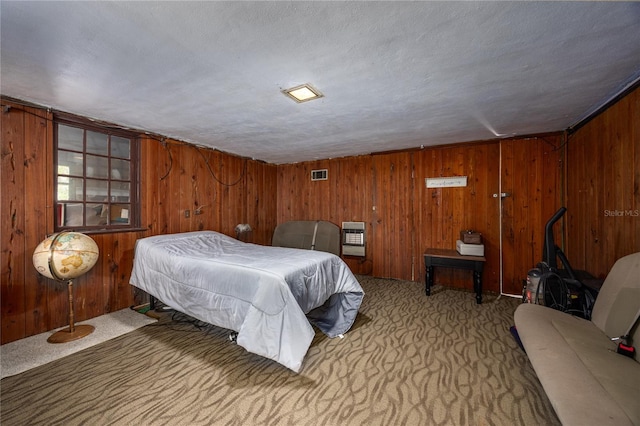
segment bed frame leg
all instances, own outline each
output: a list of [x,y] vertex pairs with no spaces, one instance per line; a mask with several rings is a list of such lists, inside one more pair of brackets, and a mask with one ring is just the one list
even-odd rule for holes
[[155,297],[150,295],[150,309],[151,311],[155,310],[156,300],[156,298]]

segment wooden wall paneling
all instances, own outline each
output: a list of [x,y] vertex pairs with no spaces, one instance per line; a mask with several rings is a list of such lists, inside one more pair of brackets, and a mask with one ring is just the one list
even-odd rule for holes
[[[326,160],[309,162],[303,164],[304,175],[300,176],[299,184],[300,182],[303,188],[307,185],[308,191],[302,191],[304,211],[301,213],[305,220],[331,220],[332,213],[335,207],[331,202],[333,197],[334,189],[337,181],[335,161]],[[327,180],[321,180],[311,181],[311,175],[312,170],[319,170],[321,169],[327,169]]]
[[277,205],[278,216],[277,223],[280,223],[297,219],[298,212],[303,208],[298,204],[302,198],[300,192],[301,188],[298,183],[303,179],[301,176],[303,164],[298,164],[289,165],[281,165],[277,166],[277,186],[278,190],[276,196],[278,200]]
[[371,189],[372,179],[372,156],[351,157],[334,160],[331,169],[336,179],[332,186],[330,204],[333,209],[328,219],[342,228],[342,222],[365,222],[365,257],[351,256],[343,256],[344,260],[354,273],[361,274],[371,274],[373,266],[372,255],[372,205],[373,201]]
[[167,187],[168,191],[164,194],[167,204],[167,233],[173,233],[181,232],[181,223],[185,220],[181,186],[181,179],[183,179],[184,171],[183,161],[184,160],[182,144],[171,143],[167,145],[172,157],[172,163],[168,178]]
[[273,233],[277,224],[278,197],[277,199],[278,171],[277,166],[264,164],[254,163],[255,175],[260,179],[256,184],[254,191],[254,195],[255,201],[252,207],[254,209],[255,225],[257,229],[257,236],[255,233],[255,242],[261,244],[270,245]]
[[[606,114],[603,118],[608,124],[610,159],[607,163],[610,180],[605,183],[605,196],[607,209],[622,212],[622,216],[617,214],[606,216],[617,221],[616,226],[606,228],[612,232],[607,240],[609,247],[614,248],[621,253],[630,253],[634,251],[634,239],[627,236],[634,234],[629,232],[634,227],[632,223],[637,222],[640,218],[626,212],[639,208],[640,203],[635,204],[634,200],[639,194],[634,194],[634,184],[639,186],[640,182],[634,180],[634,150],[633,141],[619,132],[620,127],[627,127],[626,123],[618,123],[618,116],[631,117],[628,108],[629,102],[624,102],[613,107],[614,114]],[[628,135],[632,129],[628,129],[624,134]]]
[[173,146],[165,141],[148,138],[143,141],[140,167],[142,180],[141,195],[143,201],[143,211],[141,215],[143,227],[149,227],[149,235],[153,235],[169,233],[170,219],[172,208],[173,197],[166,195],[171,194],[171,182],[174,171]]
[[245,184],[244,179],[246,160],[238,157],[226,155],[221,162],[223,169],[223,179],[221,184],[226,198],[222,205],[225,207],[221,228],[226,235],[235,236],[235,228],[237,224],[246,223],[246,197],[244,192]]
[[[502,262],[503,292],[516,294],[513,266],[516,262],[515,231],[514,233],[515,214],[516,206],[511,196],[500,200],[502,235],[501,243],[502,247]],[[513,193],[514,189],[513,181],[517,166],[515,159],[515,140],[507,140],[500,143],[501,183],[500,191],[497,191],[499,199],[501,197],[500,192],[509,192]]]
[[[521,294],[523,280],[529,270],[542,260],[542,242],[544,238],[544,225],[552,215],[560,206],[560,175],[562,171],[560,144],[559,136],[555,135],[542,138],[510,139],[501,142],[502,168],[502,191],[512,194],[502,200],[503,289],[505,293],[517,295]],[[556,243],[560,242],[561,224],[556,224]]]
[[[328,174],[331,173],[331,182],[327,192],[329,211],[328,216],[324,219],[333,223],[341,227],[342,219],[350,208],[345,205],[344,201],[348,198],[352,199],[352,209],[357,212],[360,200],[354,198],[354,181],[357,175],[356,170],[353,170],[353,175],[344,175],[343,168],[344,162],[348,159],[339,159],[328,162]],[[338,190],[339,187],[343,190]]]
[[[531,161],[529,165],[529,190],[530,198],[527,210],[527,219],[536,226],[526,228],[527,249],[523,250],[522,265],[528,264],[531,269],[541,259],[542,253],[544,230],[544,225],[549,218],[545,212],[550,208],[555,210],[561,205],[560,196],[561,192],[559,176],[562,172],[562,168],[556,146],[562,145],[560,141],[543,138],[537,138],[530,141],[530,151]],[[549,197],[548,189],[553,187],[553,198]],[[561,232],[559,236],[558,243],[561,243]],[[521,273],[526,274],[528,270]]]
[[[470,229],[480,233],[485,247],[485,255],[486,261],[483,274],[483,290],[497,292],[499,288],[500,254],[499,249],[499,200],[493,197],[493,193],[498,192],[499,168],[499,144],[492,142],[484,142],[454,148],[460,150],[459,154],[465,161],[454,174],[467,176],[467,187],[453,188],[452,194],[457,196],[461,200],[452,211],[452,215],[459,219],[455,221],[450,238],[454,247],[461,230]],[[455,285],[470,289],[471,275],[466,271],[457,271],[452,278]]]
[[257,241],[261,244],[271,244],[272,236],[277,225],[278,199],[278,168],[274,165],[261,164],[263,182],[259,188],[259,203],[257,204],[258,210],[259,237]]
[[[294,220],[328,220],[331,216],[334,208],[330,203],[336,180],[336,174],[335,161],[325,160],[278,166],[278,223]],[[311,170],[328,168],[328,180],[311,181]]]
[[202,219],[202,215],[195,216],[196,208],[206,203],[199,201],[199,193],[201,184],[204,184],[204,171],[206,167],[200,154],[200,148],[192,145],[184,145],[182,148],[185,160],[184,167],[184,175],[182,181],[182,195],[181,208],[185,211],[189,210],[189,218],[183,217],[181,232],[199,231],[198,226]]
[[[614,209],[609,195],[603,191],[612,191],[612,171],[616,166],[612,161],[610,153],[610,146],[611,140],[610,136],[609,119],[604,115],[595,120],[592,124],[599,137],[597,141],[591,138],[585,139],[585,162],[592,165],[598,164],[599,172],[593,172],[585,169],[583,178],[590,179],[593,193],[590,198],[597,200],[596,205],[600,204],[602,211],[595,210],[594,206],[590,206],[589,198],[583,200],[581,214],[585,215],[584,221],[581,227],[575,235],[579,235],[585,228],[594,226],[593,218],[601,214],[604,215],[604,210]],[[600,262],[596,255],[597,251],[609,258],[613,249],[611,245],[614,228],[609,226],[603,226],[598,230],[600,250],[589,250],[585,245],[584,254],[587,268],[595,268],[600,269]],[[607,259],[607,263],[612,263],[612,259]],[[609,224],[615,223],[609,220]]]
[[179,224],[183,217],[180,207],[179,190],[179,182],[181,154],[180,144],[167,144],[167,149],[171,156],[171,164],[167,178],[166,187],[166,192],[160,196],[165,199],[166,205],[167,218],[166,227],[167,233],[174,233],[179,231]]
[[26,258],[25,252],[24,223],[25,212],[24,197],[24,183],[25,114],[11,104],[12,108],[7,112],[1,112],[2,136],[2,162],[0,190],[1,194],[3,219],[0,224],[2,243],[2,273],[1,294],[2,344],[23,336],[25,332],[25,279],[24,275]]
[[248,186],[249,160],[245,158],[237,158],[239,168],[239,182],[236,186],[236,191],[240,206],[241,214],[238,215],[236,223],[233,228],[233,234],[235,237],[235,225],[248,222],[248,204],[249,200],[248,195]]
[[485,247],[485,255],[486,261],[483,276],[483,287],[488,291],[498,292],[500,280],[500,198],[494,198],[493,194],[499,192],[500,161],[500,142],[488,142],[474,146],[473,165],[469,172],[473,186],[471,194],[472,206],[469,211],[473,211],[472,220],[467,227],[479,231],[482,235],[482,240]]
[[[388,194],[390,185],[390,165],[383,162],[386,156],[380,155],[378,156],[373,156],[373,177],[372,175],[373,185],[372,228],[370,234],[370,238],[372,242],[373,275],[379,277],[388,277],[390,272],[389,263],[390,253],[388,253],[386,238],[392,231],[391,223],[388,223],[389,210],[385,208],[391,204],[388,198]],[[381,190],[382,187],[387,190]]]
[[[465,229],[469,229],[468,222],[473,218],[469,193],[470,191],[467,183],[467,187],[456,188],[452,188],[451,193],[451,234],[450,238],[454,244],[453,248],[455,248],[455,243],[459,236],[459,231]],[[450,171],[452,176],[467,176],[468,181],[470,177],[469,174],[470,161],[474,156],[472,151],[462,148],[457,148],[451,151],[452,155],[452,167]]]
[[413,206],[414,214],[415,244],[414,248],[416,260],[416,279],[424,283],[425,272],[424,259],[423,255],[426,248],[436,247],[434,242],[435,238],[431,228],[435,221],[433,217],[435,209],[431,208],[433,191],[426,188],[425,177],[432,177],[433,164],[436,150],[416,151],[412,156],[414,184]]
[[268,208],[261,208],[261,215],[263,223],[265,223],[263,238],[267,237],[269,245],[271,242],[272,236],[278,221],[277,221],[279,185],[278,176],[278,170],[276,166],[270,165],[269,166],[265,165],[263,168],[263,175],[265,179],[262,192],[263,202],[260,204]]
[[255,161],[251,161],[247,163],[247,168],[244,181],[245,191],[245,223],[249,224],[253,229],[246,242],[257,243],[263,239],[263,235],[260,229],[262,225],[259,214],[259,206],[262,194],[259,188],[264,183],[264,179],[261,165]]
[[214,151],[202,148],[198,148],[203,157],[198,169],[200,184],[197,191],[194,206],[196,208],[200,208],[201,214],[193,217],[198,223],[196,229],[218,229],[216,225],[220,223],[220,208],[222,201],[222,195],[219,186],[215,180],[215,165],[216,157]]
[[278,170],[277,166],[255,161],[250,161],[247,163],[246,182],[246,194],[247,206],[246,221],[252,228],[252,238],[254,243],[265,245],[270,245],[272,236],[276,225],[278,199],[276,187],[277,189]]
[[[444,237],[442,228],[443,218],[443,214],[441,206],[443,193],[441,188],[426,188],[426,184],[420,186],[425,192],[424,203],[422,208],[428,215],[423,218],[422,228],[428,231],[424,240],[425,248],[444,248]],[[434,177],[442,177],[444,172],[442,168],[442,156],[440,150],[431,150],[424,153],[422,156],[428,155],[428,161],[424,168],[421,178]]]
[[318,213],[315,209],[317,208],[317,201],[315,195],[317,185],[313,182],[310,181],[310,171],[316,168],[316,162],[310,163],[300,163],[300,167],[296,167],[297,175],[296,185],[297,189],[294,196],[296,209],[297,214],[290,220],[313,220]]
[[[102,234],[96,237],[101,243],[102,270],[99,275],[102,281],[101,296],[96,292],[91,293],[96,300],[95,312],[88,313],[89,318],[122,309],[134,304],[134,289],[129,283],[131,271],[133,267],[133,259],[135,243],[139,233],[129,232],[116,234]],[[102,304],[98,304],[101,300]]]
[[[503,206],[510,206],[510,222],[508,227],[503,221],[503,235],[507,236],[507,244],[509,255],[507,259],[503,258],[503,289],[505,293],[517,295],[522,293],[522,281],[526,276],[526,272],[535,265],[532,251],[532,233],[535,228],[530,221],[530,211],[539,207],[539,203],[536,204],[536,195],[540,188],[539,182],[533,179],[532,172],[535,168],[532,163],[536,161],[532,146],[535,142],[531,140],[517,139],[510,141],[512,157],[511,173],[503,179],[502,191],[511,195],[502,199]],[[504,248],[505,256],[508,250]]]
[[[198,168],[202,166],[200,157],[195,150],[193,146],[187,145],[181,145],[180,148],[181,165],[179,183],[179,203],[178,208],[183,213],[179,224],[178,232],[188,232],[196,230],[195,227],[196,219],[194,213],[194,188],[196,185]],[[189,217],[184,216],[184,212],[189,210]]]
[[[312,220],[327,220],[335,223],[337,211],[335,201],[336,197],[334,188],[338,187],[339,171],[338,162],[330,160],[324,160],[316,162],[312,170],[308,170],[308,178],[312,188],[313,188],[312,199],[314,201],[312,209],[316,213],[312,216]],[[327,169],[327,180],[311,181],[311,171]],[[339,222],[337,225],[340,226]]]
[[217,179],[223,179],[224,177],[218,177],[225,172],[221,166],[221,162],[214,150],[193,146],[184,146],[188,151],[191,163],[190,174],[190,183],[189,194],[184,203],[184,209],[190,211],[190,217],[185,219],[189,226],[190,231],[208,230],[212,229],[223,232],[218,226],[213,226],[219,224],[219,218],[224,208],[224,203],[216,200],[216,196],[222,196]]
[[640,184],[638,156],[640,152],[640,89],[636,89],[570,135],[567,145],[567,184],[568,232],[566,253],[574,268],[585,270],[596,276],[605,277],[617,259],[629,253],[640,251],[640,217],[634,214],[640,211]]
[[512,202],[514,206],[513,212],[514,258],[514,263],[510,265],[511,273],[504,276],[504,292],[517,295],[522,293],[522,281],[526,276],[526,272],[535,265],[532,240],[536,226],[531,226],[532,215],[530,211],[540,208],[539,195],[541,187],[540,182],[535,179],[535,163],[537,159],[535,146],[537,142],[533,139],[515,140],[514,158],[516,169],[510,186],[505,189],[512,195],[504,199],[505,203]]
[[[574,244],[572,240],[582,233],[588,231],[583,237],[596,245],[600,244],[602,227],[592,221],[592,226],[588,225],[587,218],[591,217],[598,221],[602,220],[594,212],[603,211],[601,198],[594,195],[595,179],[587,179],[586,167],[590,167],[587,163],[587,141],[584,132],[568,137],[565,149],[567,160],[565,166],[565,202],[567,209],[565,222],[566,228],[564,236],[566,255],[571,258],[572,266],[585,265],[592,262],[586,261],[586,248],[588,243]],[[573,176],[579,176],[584,177],[574,183]],[[587,207],[583,200],[591,198],[591,202]],[[589,212],[592,208],[593,212]]]
[[[447,213],[446,204],[446,197],[444,188],[432,188],[428,190],[431,192],[430,207],[434,213],[432,217],[431,228],[434,239],[432,240],[434,248],[450,248],[450,242],[447,238],[445,225]],[[446,176],[445,162],[442,150],[435,150],[432,167],[427,177],[441,177]]]
[[207,156],[207,162],[209,166],[210,173],[207,177],[209,185],[211,186],[214,197],[212,199],[216,202],[210,207],[213,211],[213,217],[210,217],[210,228],[220,232],[225,233],[222,224],[228,216],[226,212],[228,201],[228,188],[220,184],[220,182],[227,182],[227,172],[224,166],[220,153],[215,151],[210,151]]
[[[533,235],[533,261],[537,263],[543,257],[544,238],[544,230],[546,223],[560,207],[566,206],[563,197],[564,190],[565,156],[564,144],[565,140],[564,134],[544,136],[538,139],[538,151],[535,157],[543,159],[537,162],[539,180],[542,190],[539,200],[541,208],[535,210],[535,216],[533,221],[536,225]],[[567,219],[565,214],[562,223],[557,224],[554,230],[554,242],[564,250],[566,249],[565,240]]]
[[[568,256],[572,256],[571,244],[581,246],[581,260],[575,265],[584,265],[589,272],[601,269],[597,254],[604,254],[609,257],[610,250],[607,237],[608,228],[605,224],[604,212],[607,208],[607,198],[601,191],[605,190],[608,182],[606,168],[610,160],[607,155],[608,133],[605,120],[597,120],[592,123],[593,128],[600,136],[602,142],[593,140],[589,137],[583,138],[582,156],[584,163],[584,168],[573,170],[574,163],[572,152],[567,153],[570,160],[567,178],[569,182],[576,181],[583,181],[587,183],[586,192],[576,190],[574,185],[579,183],[572,184],[568,189],[567,194],[569,200],[580,195],[580,202],[578,206],[568,207],[570,213],[579,219],[576,228],[572,230],[567,240],[568,250]],[[597,247],[581,244],[576,240],[588,230],[596,235]],[[594,166],[601,169],[596,173],[588,169]],[[596,219],[602,214],[601,224]]]
[[115,294],[109,307],[109,312],[113,312],[130,306],[134,304],[134,294],[133,287],[129,282],[133,265],[135,243],[138,237],[138,233],[126,233],[115,241],[119,243],[113,245],[113,255],[114,263],[113,268],[110,272],[114,283]]
[[[190,229],[195,230],[211,229],[228,234],[220,225],[225,207],[225,193],[219,182],[226,180],[226,171],[217,152],[209,149],[198,147],[192,147],[194,156],[194,160],[191,185],[192,185],[191,204],[191,219],[192,225]],[[200,209],[200,214],[196,215],[196,209]]]
[[[99,248],[99,259],[91,270],[82,276],[73,280],[74,310],[75,321],[81,321],[98,316],[104,313],[104,307],[109,301],[109,265],[111,261],[107,249],[109,241],[114,237],[108,234],[100,235],[89,235],[96,242]],[[68,294],[66,282],[58,284],[64,289],[65,294]],[[68,324],[68,303],[64,311],[67,312],[67,317],[63,324]]]
[[[415,173],[415,207],[417,237],[416,242],[417,258],[420,263],[418,279],[424,281],[424,265],[422,254],[428,247],[454,249],[461,230],[472,229],[482,233],[487,261],[483,277],[485,290],[498,291],[499,267],[499,213],[496,200],[492,196],[492,192],[497,192],[498,174],[497,162],[499,149],[498,143],[480,143],[427,149],[414,153]],[[472,289],[472,281],[468,271],[456,271],[440,267],[435,276],[436,283],[454,287]],[[425,177],[467,176],[467,186],[459,188],[426,188]]]
[[99,240],[101,262],[99,262],[90,272],[91,275],[97,274],[96,281],[100,281],[100,287],[96,289],[91,293],[95,302],[94,310],[97,312],[91,312],[89,317],[97,316],[109,312],[114,308],[119,297],[117,293],[119,288],[117,278],[119,263],[119,256],[117,252],[122,238],[126,237],[126,234],[101,234],[94,236],[94,240]]
[[[140,160],[139,169],[140,192],[139,196],[140,202],[140,225],[149,229],[150,233],[157,232],[155,228],[160,209],[158,196],[161,185],[160,177],[165,173],[158,171],[163,168],[164,161],[163,155],[164,151],[159,142],[149,137],[142,137],[139,139],[140,149]],[[155,151],[151,146],[158,145]],[[145,183],[144,187],[141,182]]]
[[46,325],[49,321],[47,301],[48,283],[39,280],[40,275],[33,266],[31,255],[36,247],[49,233],[48,231],[52,225],[52,220],[53,193],[33,189],[47,187],[42,183],[52,180],[48,178],[52,172],[51,154],[49,140],[52,133],[51,114],[40,109],[23,107],[27,111],[24,116],[25,130],[25,146],[24,203],[25,207],[24,216],[25,258],[24,268],[25,304],[25,334],[35,334],[46,331]]
[[[612,127],[614,123],[610,114],[605,114],[600,118],[600,122],[603,128],[600,132],[603,136],[601,138],[603,158],[608,158],[601,166],[603,172],[601,184],[600,188],[603,200],[603,204],[608,211],[615,211],[622,210],[622,203],[619,188],[625,184],[621,180],[621,176],[618,172],[622,165],[619,158],[620,147],[616,140]],[[606,226],[603,234],[604,240],[604,247],[607,252],[612,252],[615,245],[620,244],[624,244],[620,237],[620,233],[625,227],[615,226]],[[617,220],[618,216],[609,216],[611,220]]]
[[[447,232],[447,240],[451,241],[450,246],[451,249],[456,249],[456,242],[459,238],[459,234],[461,230],[472,228],[471,223],[475,220],[474,215],[477,211],[472,204],[469,180],[473,179],[470,167],[471,165],[470,160],[475,157],[476,148],[474,146],[464,147],[453,147],[448,151],[449,155],[450,166],[448,170],[448,176],[467,176],[467,187],[448,188],[449,201],[449,220],[447,220],[450,226]],[[450,274],[452,275],[451,282],[457,287],[469,288],[469,283],[472,282],[472,272],[460,270],[450,270]]]
[[[440,202],[441,214],[441,224],[440,222],[443,248],[451,249],[455,249],[455,244],[453,222],[454,213],[453,194],[460,191],[460,188],[441,188],[441,198]],[[448,268],[442,268],[436,274],[435,283],[446,283],[450,286],[459,288],[465,286],[460,277],[463,271],[458,271]],[[442,176],[447,177],[457,175],[455,164],[456,156],[454,151],[458,148],[452,147],[439,150],[442,157]]]
[[383,277],[392,277],[402,279],[411,280],[413,268],[412,261],[413,215],[412,198],[412,165],[411,154],[407,152],[400,153],[379,155],[373,156],[373,170],[375,177],[375,202],[373,238],[373,275]]

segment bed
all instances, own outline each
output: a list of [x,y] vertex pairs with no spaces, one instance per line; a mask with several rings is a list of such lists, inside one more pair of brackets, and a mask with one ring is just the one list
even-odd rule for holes
[[213,231],[198,231],[185,233],[153,236],[137,240],[134,261],[130,283],[176,310],[208,323],[237,332],[237,343],[248,351],[271,359],[298,373],[301,369],[304,357],[315,334],[312,323],[330,338],[343,335],[352,327],[365,292],[341,258],[331,253],[291,248],[274,247],[245,243]]

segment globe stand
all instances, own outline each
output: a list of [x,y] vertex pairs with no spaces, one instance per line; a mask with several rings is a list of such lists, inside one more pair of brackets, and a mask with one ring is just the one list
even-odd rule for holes
[[73,281],[69,279],[68,283],[69,305],[69,327],[58,331],[51,335],[47,340],[50,343],[64,343],[76,340],[84,337],[92,333],[95,328],[90,325],[81,325],[75,326],[74,321],[74,312],[73,285]]

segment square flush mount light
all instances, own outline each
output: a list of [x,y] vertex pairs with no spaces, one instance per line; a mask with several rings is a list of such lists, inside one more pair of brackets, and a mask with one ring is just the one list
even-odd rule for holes
[[320,93],[317,89],[313,88],[310,84],[305,84],[288,89],[282,90],[283,93],[295,101],[299,103],[305,102],[323,97],[322,93]]

